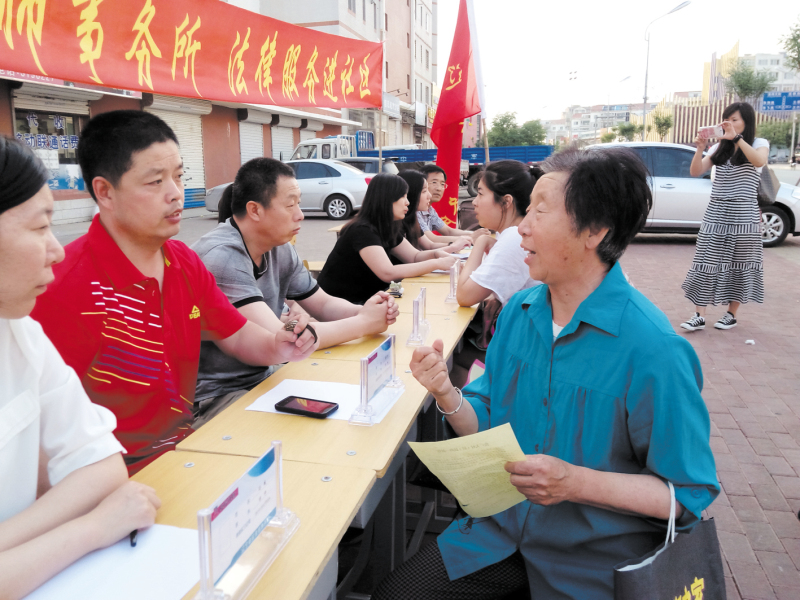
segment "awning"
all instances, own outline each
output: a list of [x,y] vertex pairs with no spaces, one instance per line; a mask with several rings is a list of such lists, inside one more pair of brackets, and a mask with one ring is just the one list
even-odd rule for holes
[[359,127],[363,124],[361,122],[315,113],[271,105],[262,105],[243,103],[213,102],[216,105],[239,109],[244,108],[255,111],[259,111],[270,114],[283,115],[289,117],[296,117],[302,119],[309,119],[321,122],[321,123],[334,125]]

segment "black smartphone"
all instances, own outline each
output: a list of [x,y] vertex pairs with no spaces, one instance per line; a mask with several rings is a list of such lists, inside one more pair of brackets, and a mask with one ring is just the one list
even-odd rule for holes
[[296,396],[289,396],[275,404],[275,409],[278,411],[312,417],[313,418],[324,419],[338,409],[339,405],[336,403],[310,399]]

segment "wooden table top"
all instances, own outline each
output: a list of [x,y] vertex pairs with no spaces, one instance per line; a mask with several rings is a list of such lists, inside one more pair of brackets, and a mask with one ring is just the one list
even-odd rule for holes
[[269,447],[272,440],[282,440],[285,460],[332,465],[349,466],[373,470],[382,478],[408,433],[428,393],[405,369],[398,367],[398,374],[405,384],[405,391],[381,422],[372,426],[350,425],[346,420],[316,419],[302,416],[249,411],[244,410],[259,397],[286,379],[300,379],[358,384],[360,380],[360,365],[359,361],[310,359],[286,365],[178,445],[178,450],[260,457]]
[[[321,359],[336,360],[358,361],[365,357],[382,343],[386,339],[388,334],[395,334],[397,345],[397,369],[406,369],[411,359],[415,347],[405,345],[412,330],[412,314],[401,312],[396,322],[384,333],[367,336],[336,346],[316,351],[310,356],[311,360]],[[430,326],[430,333],[425,345],[430,345],[434,339],[442,339],[444,343],[444,357],[449,357],[472,319],[474,313],[468,309],[447,315],[429,314],[427,319]]]
[[[375,471],[350,467],[283,461],[284,475],[283,482],[285,506],[297,514],[300,520],[300,527],[249,596],[249,600],[301,600],[307,597],[375,481]],[[193,529],[197,529],[197,511],[211,505],[232,483],[252,466],[255,458],[249,457],[187,452],[168,452],[135,475],[133,479],[153,487],[163,503],[155,521],[160,524]],[[192,600],[199,589],[199,583],[183,599]],[[322,482],[322,476],[332,477],[330,482]],[[190,468],[183,466],[190,462],[195,464]]]
[[468,312],[473,315],[477,309],[476,306],[470,307],[461,307],[456,303],[446,303],[445,300],[449,293],[449,283],[425,282],[409,280],[404,280],[402,286],[404,289],[403,297],[396,300],[401,312],[412,313],[414,300],[418,297],[420,289],[426,287],[426,311],[428,315],[436,314],[447,315],[458,312]]

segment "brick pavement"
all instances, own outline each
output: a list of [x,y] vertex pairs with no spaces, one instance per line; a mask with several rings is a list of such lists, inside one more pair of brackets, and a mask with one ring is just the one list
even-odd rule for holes
[[[800,238],[791,238],[779,249],[765,249],[765,304],[742,306],[739,327],[726,331],[715,330],[712,325],[726,310],[722,307],[708,307],[706,330],[688,333],[678,327],[693,312],[680,287],[693,257],[695,237],[641,235],[632,244],[620,262],[634,285],[664,311],[675,328],[691,342],[701,361],[704,377],[703,395],[711,416],[711,443],[723,492],[706,513],[715,518],[721,545],[729,600],[797,600],[800,596],[800,465],[800,260]],[[752,338],[756,345],[744,344]]]

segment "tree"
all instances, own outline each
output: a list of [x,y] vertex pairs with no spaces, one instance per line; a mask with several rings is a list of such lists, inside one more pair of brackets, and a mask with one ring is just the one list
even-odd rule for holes
[[781,38],[787,57],[786,65],[795,70],[800,72],[800,19],[798,23],[791,27],[790,26],[789,34]]
[[735,94],[743,101],[753,100],[759,97],[769,90],[773,80],[772,76],[767,72],[756,73],[753,68],[746,63],[740,60],[731,72],[729,77],[725,81],[725,86],[727,91]]
[[673,120],[671,115],[654,114],[654,122],[656,131],[660,138],[660,141],[663,142],[665,137],[669,132],[673,125]]
[[601,135],[601,143],[608,143],[613,142],[616,138],[617,137],[616,133],[610,132],[608,132]]
[[520,129],[520,145],[541,145],[544,141],[546,137],[546,131],[539,120],[530,120],[532,121],[525,122]]
[[792,125],[791,121],[766,121],[758,125],[758,136],[768,140],[771,147],[789,147],[791,144],[792,130]]
[[617,129],[619,136],[630,142],[634,141],[635,135],[639,133],[639,127],[634,124],[629,122],[621,123],[617,126]]
[[506,112],[499,115],[493,119],[491,128],[488,131],[489,147],[506,146],[513,146],[522,145],[520,141],[520,128],[517,123],[516,118],[516,112]]

